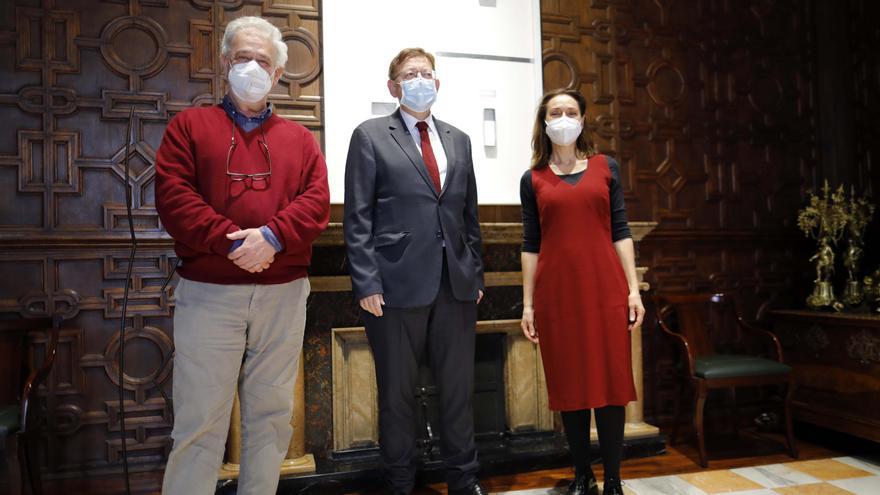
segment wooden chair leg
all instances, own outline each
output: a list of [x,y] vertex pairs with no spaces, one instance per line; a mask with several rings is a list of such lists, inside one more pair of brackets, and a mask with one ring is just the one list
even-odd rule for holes
[[32,495],[42,495],[40,449],[39,441],[41,437],[39,428],[27,433],[23,439],[23,445],[24,459],[27,469],[27,473]]
[[700,463],[703,468],[706,468],[708,464],[705,444],[704,425],[704,408],[707,396],[707,389],[703,383],[700,383],[695,391],[695,398],[694,402],[695,406],[694,415],[694,427],[696,431],[698,445],[700,457]]
[[675,397],[673,415],[674,416],[673,423],[673,427],[670,435],[669,442],[670,445],[674,445],[676,440],[680,424],[680,416],[683,388],[680,382],[675,382],[675,392],[674,390]]
[[783,414],[785,423],[786,437],[789,454],[792,458],[798,458],[798,453],[795,438],[793,434],[792,419],[791,403],[794,393],[796,385],[793,379],[790,379],[786,387],[786,391],[783,406]]
[[8,480],[10,495],[21,495],[24,493],[22,489],[22,467],[19,448],[19,439],[17,433],[10,433],[6,439],[6,460],[8,472]]

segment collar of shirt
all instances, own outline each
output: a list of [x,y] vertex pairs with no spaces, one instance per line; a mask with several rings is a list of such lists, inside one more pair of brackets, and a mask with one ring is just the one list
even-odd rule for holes
[[[419,132],[415,125],[420,121],[418,119],[400,108],[400,114],[408,131],[415,136],[419,136]],[[437,131],[432,113],[424,120],[428,125],[431,134],[437,135]]]
[[229,95],[225,95],[221,103],[222,107],[230,118],[241,128],[245,131],[248,132],[258,127],[272,116],[272,108],[271,104],[267,105],[267,108],[261,113],[255,117],[249,117],[237,110]]

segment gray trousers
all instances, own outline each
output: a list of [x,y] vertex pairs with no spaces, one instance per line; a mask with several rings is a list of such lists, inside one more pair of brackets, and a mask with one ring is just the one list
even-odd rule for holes
[[311,286],[306,278],[275,285],[222,285],[197,282],[181,278],[175,292],[173,390],[174,414],[173,447],[166,466],[162,493],[168,495],[214,494],[226,443],[235,391],[239,391],[242,419],[242,448],[238,494],[275,494],[278,485],[280,468],[286,454],[292,432],[290,424],[293,404],[293,390],[303,338],[307,299]]

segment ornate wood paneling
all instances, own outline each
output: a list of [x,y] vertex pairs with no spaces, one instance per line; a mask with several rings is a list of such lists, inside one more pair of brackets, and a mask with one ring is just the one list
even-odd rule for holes
[[880,25],[876,21],[880,15],[880,6],[875,2],[863,0],[850,2],[851,13],[849,30],[852,34],[850,50],[852,71],[854,81],[853,92],[855,111],[855,154],[857,169],[858,186],[871,193],[874,198],[880,197],[880,129],[876,124],[880,119],[880,74],[877,69],[880,65],[880,56],[876,49],[880,41]]
[[[853,78],[852,91],[854,118],[854,139],[855,177],[856,191],[871,194],[876,205],[880,196],[880,128],[877,124],[880,120],[880,54],[877,49],[880,44],[880,23],[876,22],[880,15],[880,4],[866,0],[850,0],[849,49],[851,68],[848,72]],[[880,246],[880,213],[875,213],[873,222],[868,228],[866,242],[866,246]],[[880,267],[880,248],[867,249],[863,267],[872,272]]]
[[792,225],[791,205],[800,204],[802,189],[812,187],[816,156],[813,114],[810,12],[801,2],[748,3],[706,0],[696,2],[608,1],[593,0],[588,2],[554,0],[543,2],[543,30],[546,88],[566,86],[580,89],[589,100],[588,116],[599,150],[619,157],[631,218],[660,221],[659,231],[737,231],[774,230]]
[[[125,212],[125,183],[131,184],[135,228],[141,241],[130,294],[126,341],[126,432],[131,462],[141,469],[163,464],[170,446],[171,408],[162,395],[169,395],[172,352],[171,297],[160,290],[175,260],[170,241],[162,230],[153,202],[154,162],[166,123],[185,107],[214,104],[225,91],[223,71],[219,63],[219,45],[226,23],[243,15],[261,15],[279,27],[289,48],[289,63],[271,98],[278,114],[306,125],[320,141],[323,126],[321,106],[320,19],[317,0],[242,1],[174,0],[91,1],[85,0],[4,1],[0,13],[0,119],[7,124],[0,129],[0,318],[27,318],[61,311],[66,317],[56,367],[43,392],[50,425],[45,463],[49,473],[93,473],[119,469],[121,452],[119,413],[116,401],[121,303],[128,262],[128,223]],[[30,350],[37,357],[43,349],[45,336],[33,335]],[[130,139],[130,173],[124,174],[125,144]],[[125,136],[130,109],[134,109],[132,136]]]

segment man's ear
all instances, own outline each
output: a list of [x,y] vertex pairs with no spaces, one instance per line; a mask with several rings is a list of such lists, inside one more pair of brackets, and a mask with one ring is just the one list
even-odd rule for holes
[[401,88],[399,84],[392,80],[387,80],[387,87],[391,96],[397,99],[401,98]]
[[272,78],[273,80],[273,86],[278,83],[282,75],[283,75],[284,69],[283,67],[278,67],[275,71]]

